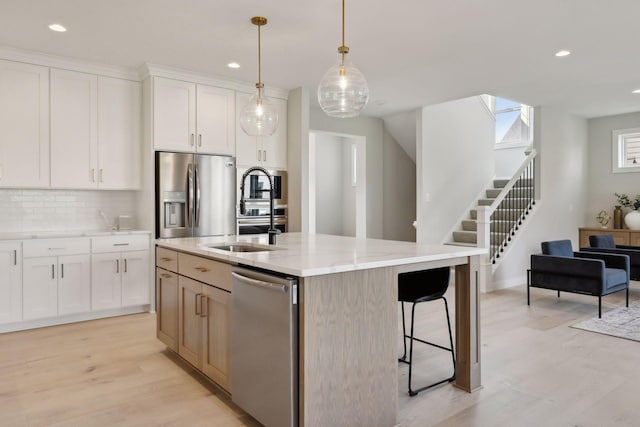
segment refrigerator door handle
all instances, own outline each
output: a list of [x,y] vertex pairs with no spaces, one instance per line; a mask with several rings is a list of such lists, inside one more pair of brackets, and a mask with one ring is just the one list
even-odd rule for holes
[[200,223],[199,218],[200,220],[200,180],[198,164],[195,162],[195,227],[199,227]]
[[192,220],[193,215],[194,189],[194,183],[193,164],[190,163],[188,166],[187,187],[187,224],[189,227],[193,227]]

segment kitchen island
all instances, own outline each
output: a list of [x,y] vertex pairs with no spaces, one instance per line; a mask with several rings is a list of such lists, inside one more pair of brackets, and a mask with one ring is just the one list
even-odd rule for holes
[[[157,246],[232,264],[258,268],[299,277],[299,426],[395,426],[398,418],[398,324],[397,277],[399,273],[455,265],[456,386],[471,393],[481,387],[480,366],[480,319],[478,278],[479,258],[486,250],[475,248],[440,245],[419,245],[415,243],[296,233],[279,234],[276,246],[268,246],[266,235],[168,239],[157,240]],[[272,249],[264,252],[231,252],[210,247],[240,242]]]

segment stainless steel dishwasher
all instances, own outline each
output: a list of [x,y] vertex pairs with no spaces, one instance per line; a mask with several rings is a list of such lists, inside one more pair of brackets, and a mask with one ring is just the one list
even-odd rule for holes
[[238,267],[232,270],[231,319],[231,331],[232,400],[266,427],[298,426],[298,331],[297,278],[283,277]]

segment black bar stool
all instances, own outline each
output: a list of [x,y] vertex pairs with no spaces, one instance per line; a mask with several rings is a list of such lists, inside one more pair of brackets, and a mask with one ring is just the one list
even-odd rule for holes
[[[408,390],[410,396],[415,396],[420,392],[438,385],[455,380],[455,358],[453,341],[447,301],[444,295],[448,288],[450,272],[449,266],[441,268],[398,274],[398,299],[401,303],[402,311],[404,354],[398,361],[409,365]],[[414,340],[444,350],[451,352],[453,367],[453,376],[415,390],[412,389],[412,372],[413,344]],[[437,300],[438,299],[444,300],[451,348],[449,348],[414,337],[415,305],[420,303]],[[410,335],[406,335],[404,306],[405,302],[412,303]],[[410,338],[409,358],[407,362],[407,338]]]

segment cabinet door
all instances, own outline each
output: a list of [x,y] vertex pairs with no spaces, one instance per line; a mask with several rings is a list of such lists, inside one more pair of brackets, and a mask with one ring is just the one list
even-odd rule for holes
[[275,132],[272,136],[266,136],[261,138],[263,151],[262,156],[263,166],[270,168],[286,169],[287,165],[287,101],[282,99],[275,98],[271,98],[272,103],[276,106],[278,113],[278,125]]
[[203,286],[203,314],[205,317],[203,332],[203,347],[202,370],[206,375],[231,393],[230,344],[230,293],[211,286]]
[[157,338],[173,350],[178,352],[178,278],[177,274],[168,271],[160,268],[156,268],[157,328]]
[[37,257],[23,259],[23,319],[27,320],[57,316],[57,257]]
[[49,69],[45,67],[0,60],[0,141],[0,187],[49,187]]
[[195,84],[166,78],[154,77],[153,108],[153,129],[154,149],[159,150],[194,151],[195,147],[196,107],[196,93]]
[[122,276],[122,306],[149,304],[149,252],[145,250],[143,251],[137,251],[123,252],[121,256]]
[[201,365],[202,345],[202,284],[193,280],[180,276],[178,277],[178,319],[179,323],[178,336],[178,353],[186,360],[194,366],[200,369]]
[[257,155],[261,154],[258,149],[258,137],[247,135],[242,129],[240,125],[239,116],[243,107],[249,102],[252,95],[240,92],[236,92],[236,148],[236,164],[239,166],[253,166],[261,164],[261,158]]
[[91,308],[91,285],[90,262],[90,255],[80,255],[62,256],[58,257],[58,315],[62,315],[76,313],[89,312]]
[[630,231],[629,234],[629,245],[638,246],[640,246],[640,231]]
[[122,296],[121,272],[122,267],[119,253],[102,253],[100,254],[92,254],[91,269],[91,306],[92,310],[116,308],[121,306]]
[[100,189],[140,189],[141,151],[141,87],[139,82],[105,77],[98,77],[98,184]]
[[86,189],[97,188],[97,76],[83,73],[52,69],[51,76],[51,186],[55,188],[71,188]]
[[235,156],[235,96],[234,91],[205,85],[197,85],[196,91],[197,93],[197,120],[196,124],[197,130],[197,140],[196,151],[201,153],[216,154],[223,154]]
[[18,321],[22,320],[22,263],[21,244],[16,242],[6,243],[0,243],[0,324]]

